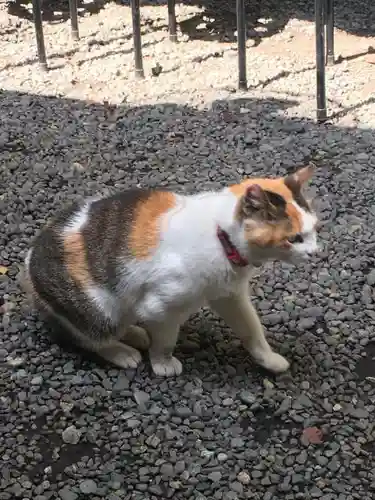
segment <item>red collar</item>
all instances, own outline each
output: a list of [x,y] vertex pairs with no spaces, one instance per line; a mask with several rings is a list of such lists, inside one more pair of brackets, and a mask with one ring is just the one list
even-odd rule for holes
[[247,259],[243,258],[236,247],[231,241],[229,237],[228,233],[218,226],[217,229],[217,235],[226,255],[228,259],[232,264],[240,267],[244,267],[249,265]]

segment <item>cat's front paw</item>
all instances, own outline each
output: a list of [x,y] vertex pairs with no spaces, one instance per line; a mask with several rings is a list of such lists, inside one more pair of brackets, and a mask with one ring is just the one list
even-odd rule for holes
[[260,355],[254,356],[254,360],[257,364],[261,366],[267,370],[272,372],[276,374],[285,372],[289,369],[290,363],[282,356],[272,351]]
[[182,372],[182,363],[176,358],[172,356],[167,358],[157,358],[151,359],[151,363],[153,371],[155,375],[160,376],[167,377],[180,375]]

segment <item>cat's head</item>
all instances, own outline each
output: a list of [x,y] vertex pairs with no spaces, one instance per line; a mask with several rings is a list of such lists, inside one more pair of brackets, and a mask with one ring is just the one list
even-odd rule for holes
[[294,261],[308,258],[318,250],[317,237],[317,217],[310,204],[303,195],[303,187],[313,174],[315,168],[311,165],[300,169],[295,173],[282,178],[272,179],[249,179],[242,184],[243,192],[238,202],[236,215],[242,226],[246,240],[250,247],[252,255],[261,260],[273,258],[289,261]]

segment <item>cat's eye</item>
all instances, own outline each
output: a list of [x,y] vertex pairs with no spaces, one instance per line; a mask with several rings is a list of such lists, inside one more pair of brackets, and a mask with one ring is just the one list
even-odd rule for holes
[[302,235],[301,233],[297,233],[289,238],[288,239],[289,243],[294,244],[304,243],[303,242],[304,240]]

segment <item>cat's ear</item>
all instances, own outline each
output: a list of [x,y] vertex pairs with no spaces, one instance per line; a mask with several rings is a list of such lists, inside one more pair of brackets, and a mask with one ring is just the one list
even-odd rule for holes
[[287,186],[291,186],[301,189],[304,184],[310,180],[314,173],[316,168],[314,164],[310,163],[308,166],[301,168],[294,173],[287,176],[284,181]]
[[263,207],[266,201],[265,193],[261,187],[257,184],[253,184],[248,186],[245,193],[244,198],[245,203],[246,203],[250,209],[251,207],[254,211]]
[[245,192],[240,201],[239,212],[239,217],[244,218],[251,217],[255,212],[259,212],[261,210],[266,206],[267,202],[267,198],[264,191],[258,184],[252,184],[247,187]]
[[264,190],[257,184],[252,184],[247,187],[246,191],[240,201],[239,206],[238,214],[241,219],[253,219],[259,222],[270,221],[275,221],[283,219],[286,217],[285,211],[286,203],[284,198],[280,195],[272,191]]

